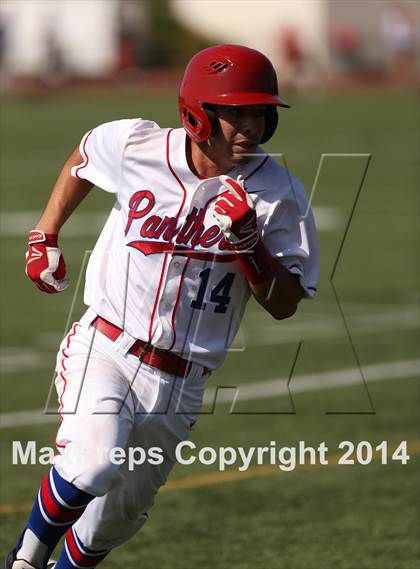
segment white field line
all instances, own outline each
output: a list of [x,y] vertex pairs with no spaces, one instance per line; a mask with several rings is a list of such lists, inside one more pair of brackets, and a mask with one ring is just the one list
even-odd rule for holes
[[[298,375],[291,380],[290,387],[292,395],[296,393],[334,388],[340,388],[357,384],[363,385],[360,371],[356,368],[345,368],[324,372]],[[284,396],[288,395],[288,378],[281,378],[253,383],[234,388],[220,389],[217,395],[217,403],[233,403],[239,401],[253,400]],[[363,372],[367,382],[415,377],[420,374],[420,359],[412,359],[363,366]],[[0,414],[0,428],[30,426],[56,422],[58,418],[57,414],[44,414],[43,409]],[[208,404],[213,402],[216,396],[216,388],[207,388],[203,403]]]
[[[246,325],[241,327],[229,351],[244,351],[247,347],[279,345],[314,339],[344,338],[347,334],[346,330],[339,316],[334,317],[331,313],[307,315],[303,320],[298,318],[287,321],[286,326],[272,320],[262,313],[255,313],[246,316]],[[415,307],[396,307],[381,313],[366,313],[349,317],[347,321],[352,337],[375,334],[395,333],[400,330],[414,330],[420,327],[418,312]],[[52,369],[54,363],[55,351],[45,350],[46,346],[57,346],[61,340],[60,332],[46,334],[38,338],[39,350],[33,349],[23,350],[19,347],[5,347],[0,350],[0,370],[2,374]]]
[[[303,318],[296,317],[296,319],[288,320],[285,326],[268,318],[265,314],[260,313],[246,316],[246,326],[242,328],[235,339],[233,347],[237,349],[244,349],[248,346],[264,346],[284,344],[304,340],[317,339],[332,339],[345,337],[348,333],[337,311],[335,315],[330,313],[307,315]],[[406,307],[374,314],[361,314],[347,317],[347,324],[352,337],[375,334],[395,333],[400,330],[415,330],[420,328],[420,320],[418,310],[411,307]]]
[[[360,370],[356,368],[344,368],[325,372],[297,375],[290,380],[290,390],[291,394],[309,391],[315,391],[327,389],[340,388],[357,384],[364,385]],[[289,394],[287,377],[248,384],[235,388],[220,389],[217,395],[217,402],[224,403],[234,403],[238,401],[245,401],[284,396]],[[420,359],[413,359],[367,365],[362,368],[364,376],[367,382],[415,377],[420,374]],[[214,401],[216,394],[216,388],[211,388],[206,390],[204,402],[208,404]]]
[[[61,234],[66,237],[81,237],[94,235],[98,235],[106,220],[109,212],[105,211],[101,212],[98,211],[94,212],[76,212],[63,228]],[[25,211],[21,212],[4,212],[0,213],[0,235],[4,237],[15,237],[24,236],[38,221],[41,215],[42,211]]]
[[[108,211],[95,211],[91,212],[79,211],[75,213],[64,227],[62,231],[63,236],[68,237],[81,237],[85,236],[98,235],[105,222],[110,210]],[[25,236],[30,229],[36,224],[41,215],[41,211],[26,211],[20,212],[12,211],[0,213],[0,235],[4,237],[10,237]],[[318,231],[326,231],[335,230],[339,228],[341,224],[341,217],[338,209],[330,206],[315,206],[313,210]]]
[[[0,356],[0,369],[2,374],[9,373],[31,371],[51,368],[53,364],[53,357],[50,352],[30,350],[21,350],[14,353],[2,353]],[[59,344],[57,341],[57,348]]]

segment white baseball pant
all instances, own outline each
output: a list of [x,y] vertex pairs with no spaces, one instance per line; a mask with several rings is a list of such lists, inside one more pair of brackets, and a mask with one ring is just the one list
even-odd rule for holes
[[[56,386],[59,399],[62,422],[57,434],[56,443],[59,450],[54,463],[61,476],[80,489],[96,496],[75,525],[76,532],[86,547],[98,550],[114,548],[128,540],[145,522],[159,487],[164,484],[175,463],[175,448],[179,442],[188,438],[191,428],[200,412],[205,384],[207,377],[202,366],[194,364],[186,378],[179,378],[140,362],[137,357],[129,354],[127,342],[114,342],[89,325],[93,315],[86,314],[71,330],[62,342],[57,358],[57,373]],[[154,446],[162,450],[163,464],[151,464],[147,461],[134,467],[126,460],[121,464],[114,464],[108,451],[118,447],[128,452],[137,447],[142,447],[147,455]]]

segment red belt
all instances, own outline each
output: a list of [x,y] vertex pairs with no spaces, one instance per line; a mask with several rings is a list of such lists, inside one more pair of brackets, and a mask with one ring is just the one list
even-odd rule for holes
[[[129,350],[129,353],[139,357],[140,360],[151,366],[159,369],[165,372],[181,377],[188,375],[191,369],[191,362],[180,357],[169,351],[159,349],[150,344],[137,339]],[[115,342],[124,330],[99,316],[97,316],[91,324],[94,327],[104,335]]]

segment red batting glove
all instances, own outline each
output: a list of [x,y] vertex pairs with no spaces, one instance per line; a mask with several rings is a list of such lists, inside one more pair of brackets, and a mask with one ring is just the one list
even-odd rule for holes
[[259,238],[256,221],[256,214],[253,202],[251,198],[244,188],[244,179],[241,175],[235,180],[225,175],[218,177],[227,190],[219,195],[215,203],[213,215],[228,241],[238,250],[242,250],[249,249],[255,246]]
[[29,247],[26,253],[26,264],[25,271],[27,275],[36,285],[42,291],[51,294],[63,291],[68,287],[69,280],[66,276],[66,268],[63,256],[57,242],[58,236],[54,234],[46,234],[42,231],[38,230],[32,230],[29,234]]
[[253,202],[251,198],[244,188],[244,179],[239,175],[236,181],[227,176],[219,176],[219,180],[228,190],[219,195],[216,201],[213,214],[220,228],[224,233],[227,240],[232,244],[232,248],[238,253],[238,262],[248,281],[255,286],[275,277],[275,264],[259,237],[256,220],[256,214]]

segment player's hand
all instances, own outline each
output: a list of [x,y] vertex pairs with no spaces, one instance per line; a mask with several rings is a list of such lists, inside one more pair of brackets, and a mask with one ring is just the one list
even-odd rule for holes
[[253,247],[258,240],[258,234],[256,220],[256,214],[253,202],[251,198],[245,189],[243,176],[238,176],[237,180],[225,175],[223,175],[218,178],[227,190],[219,195],[215,203],[213,215],[228,241],[236,248],[241,249],[245,249]]
[[58,248],[57,235],[51,234],[46,234],[42,231],[38,230],[32,230],[29,234],[29,246],[26,255],[26,264],[25,271],[27,275],[36,285],[41,291],[52,294],[63,291],[68,287],[69,280],[66,276],[66,268],[64,259],[60,249]]

